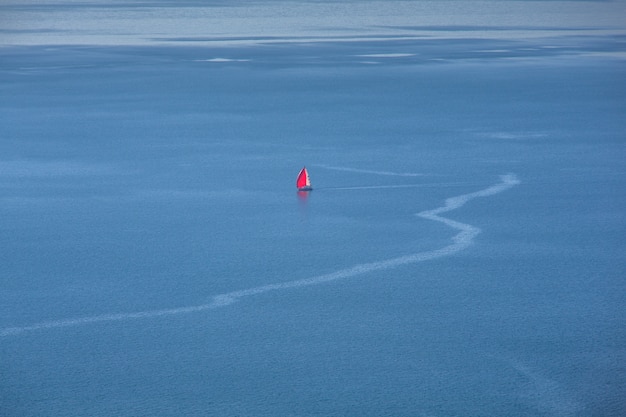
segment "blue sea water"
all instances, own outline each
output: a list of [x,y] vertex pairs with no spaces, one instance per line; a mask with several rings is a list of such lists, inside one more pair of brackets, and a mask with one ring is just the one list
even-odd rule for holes
[[[623,2],[402,2],[138,2],[77,2],[31,1],[0,5],[0,164],[0,415],[15,416],[618,416],[626,414],[626,212],[626,94]],[[294,178],[304,164],[311,173],[314,192],[297,194]]]

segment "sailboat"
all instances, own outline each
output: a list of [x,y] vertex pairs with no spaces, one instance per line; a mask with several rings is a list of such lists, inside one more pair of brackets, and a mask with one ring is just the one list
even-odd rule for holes
[[298,191],[311,191],[312,189],[310,182],[310,179],[306,167],[303,167],[299,173],[297,177],[296,184]]

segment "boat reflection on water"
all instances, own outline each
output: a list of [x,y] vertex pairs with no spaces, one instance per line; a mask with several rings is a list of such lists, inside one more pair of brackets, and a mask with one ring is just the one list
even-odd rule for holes
[[310,193],[307,191],[297,191],[297,195],[300,202],[304,204],[306,203],[309,197]]

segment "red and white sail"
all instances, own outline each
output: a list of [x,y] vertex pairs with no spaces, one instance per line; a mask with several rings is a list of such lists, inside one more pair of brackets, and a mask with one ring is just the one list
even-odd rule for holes
[[299,173],[296,181],[296,185],[298,189],[303,191],[307,191],[312,189],[308,172],[306,168],[307,167],[303,167],[301,171]]

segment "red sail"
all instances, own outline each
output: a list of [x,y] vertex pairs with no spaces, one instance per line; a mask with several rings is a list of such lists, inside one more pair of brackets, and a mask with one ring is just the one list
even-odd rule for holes
[[299,189],[307,187],[311,186],[310,185],[308,174],[308,173],[305,167],[304,166],[298,175],[296,183],[297,188]]

